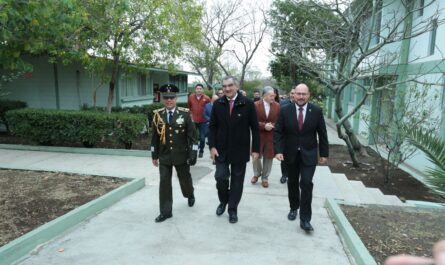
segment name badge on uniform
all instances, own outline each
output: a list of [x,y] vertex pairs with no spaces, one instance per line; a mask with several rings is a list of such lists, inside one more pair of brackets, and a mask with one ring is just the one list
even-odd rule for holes
[[184,119],[183,119],[182,115],[180,116],[179,117],[176,121],[176,122],[178,125],[182,125],[184,123]]
[[198,145],[193,145],[192,148],[193,151],[197,151],[198,149]]

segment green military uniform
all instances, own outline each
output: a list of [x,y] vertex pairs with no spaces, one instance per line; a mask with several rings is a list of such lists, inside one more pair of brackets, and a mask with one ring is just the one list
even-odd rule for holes
[[159,159],[160,179],[159,195],[160,205],[160,211],[161,215],[168,216],[172,214],[172,186],[171,182],[172,178],[172,167],[174,166],[177,172],[183,196],[187,198],[194,198],[193,193],[194,189],[190,172],[190,165],[196,164],[197,144],[197,133],[188,108],[175,107],[172,118],[168,123],[168,111],[165,107],[154,111],[153,126],[153,131],[151,143],[152,159]]

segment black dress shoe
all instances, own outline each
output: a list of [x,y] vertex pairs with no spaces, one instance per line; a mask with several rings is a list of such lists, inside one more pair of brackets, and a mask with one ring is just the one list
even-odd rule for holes
[[307,232],[309,232],[314,230],[312,226],[309,221],[300,221],[300,227]]
[[167,219],[172,217],[172,214],[166,215],[160,214],[157,218],[156,216],[155,222],[157,223],[165,221]]
[[203,152],[200,152],[198,156],[200,158],[204,157],[203,156]]
[[227,203],[220,203],[217,208],[216,213],[216,215],[220,216],[221,215],[225,212],[225,210]]
[[237,214],[234,212],[230,212],[229,215],[229,222],[232,223],[236,223],[238,220]]
[[280,181],[282,184],[286,183],[287,177],[283,175],[280,179]]
[[188,199],[188,205],[189,207],[193,207],[195,203],[195,197],[193,196],[189,198]]
[[298,212],[297,208],[296,210],[293,210],[291,209],[288,215],[288,219],[292,221],[296,219]]

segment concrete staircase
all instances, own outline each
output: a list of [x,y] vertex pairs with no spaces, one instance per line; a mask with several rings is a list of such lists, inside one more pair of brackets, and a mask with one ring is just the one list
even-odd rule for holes
[[404,203],[396,195],[384,195],[378,188],[368,188],[360,181],[348,180],[344,174],[332,173],[327,165],[322,167],[317,167],[314,180],[314,195],[318,197],[335,198],[333,199],[342,200],[346,203],[361,204],[376,204],[383,205],[406,206],[414,206],[410,203]]

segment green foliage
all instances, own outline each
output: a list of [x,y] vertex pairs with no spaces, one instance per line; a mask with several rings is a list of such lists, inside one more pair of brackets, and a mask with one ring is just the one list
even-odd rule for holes
[[[153,118],[153,111],[160,108],[162,108],[165,106],[161,103],[152,103],[154,104],[149,104],[145,105],[128,107],[113,107],[112,110],[113,113],[118,113],[120,112],[136,114],[142,114],[146,116],[150,124]],[[102,112],[106,110],[105,109],[104,107],[94,107],[82,106],[82,110]],[[188,107],[187,103],[177,103],[177,106],[180,107],[188,108]]]
[[124,113],[114,113],[108,114],[103,112],[91,111],[77,111],[59,110],[37,109],[21,109],[6,112],[6,119],[9,123],[11,132],[14,134],[24,138],[30,139],[41,144],[50,145],[64,143],[81,143],[86,146],[90,147],[99,142],[106,139],[117,141],[127,144],[131,144],[140,134],[146,124],[146,117],[140,114]]
[[7,70],[17,70],[32,71],[32,66],[24,60],[23,54],[36,54],[47,53],[53,56],[62,54],[69,50],[73,49],[74,33],[80,30],[82,23],[85,18],[84,14],[74,0],[61,1],[59,0],[2,0],[0,4],[0,69]]
[[425,153],[428,158],[437,168],[429,168],[427,172],[430,176],[427,180],[428,183],[442,195],[445,196],[445,141],[436,136],[433,132],[429,132],[424,130],[419,127],[406,126],[404,129],[406,131],[411,143]]
[[252,97],[255,90],[257,90],[261,91],[262,89],[262,84],[261,80],[245,80],[243,86],[243,90],[246,91],[246,92],[249,97]]
[[[75,55],[82,60],[87,69],[98,74],[107,76],[110,81],[107,110],[111,110],[114,94],[114,88],[117,77],[118,67],[124,68],[123,71],[128,71],[130,65],[134,64],[142,66],[158,66],[162,63],[172,67],[176,59],[182,56],[184,48],[188,45],[194,46],[199,41],[201,29],[199,22],[201,15],[202,8],[192,0],[177,1],[173,0],[117,0],[113,1],[83,1],[83,9],[88,18],[83,30],[77,33],[79,50],[84,53]],[[97,57],[111,59],[97,60]],[[94,57],[88,56],[94,53]]]
[[9,132],[9,126],[5,116],[7,111],[17,109],[26,108],[27,106],[27,104],[25,102],[13,100],[1,100],[0,98],[0,122],[4,124],[5,124],[7,132],[8,130]]

